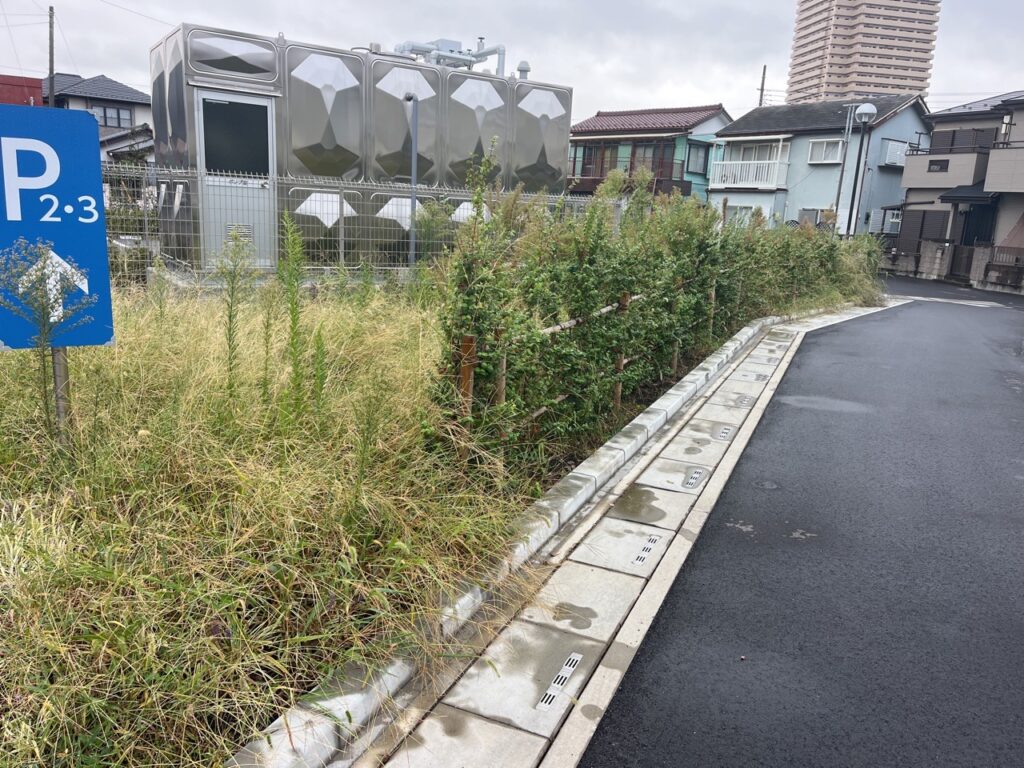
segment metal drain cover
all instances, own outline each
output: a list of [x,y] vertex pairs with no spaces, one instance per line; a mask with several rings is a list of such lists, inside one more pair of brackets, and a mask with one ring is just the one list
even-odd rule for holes
[[655,545],[661,540],[662,536],[652,535],[648,539],[635,558],[632,563],[635,566],[642,565],[647,562],[648,557],[653,553]]
[[558,694],[563,691],[570,678],[583,659],[583,655],[579,653],[575,652],[570,654],[564,663],[561,669],[556,675],[536,706],[536,709],[543,711],[549,710],[557,698]]

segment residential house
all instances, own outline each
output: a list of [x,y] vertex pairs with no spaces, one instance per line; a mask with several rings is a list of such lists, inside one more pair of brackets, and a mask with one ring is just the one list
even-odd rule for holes
[[623,111],[602,111],[572,127],[570,146],[570,188],[575,193],[592,193],[611,170],[619,169],[629,174],[642,167],[654,172],[656,191],[667,192],[677,189],[684,195],[693,194],[706,201],[708,157],[715,133],[731,122],[731,117],[721,104],[691,107],[646,109]]
[[[56,107],[89,111],[95,116],[100,127],[101,155],[103,160],[114,160],[122,158],[125,150],[135,160],[143,159],[152,162],[153,156],[152,125],[153,121],[150,97],[142,92],[103,75],[87,78],[74,74],[56,73],[54,80],[55,102]],[[48,77],[42,80],[43,99],[48,105],[50,101]]]
[[[838,232],[881,232],[887,224],[884,208],[902,200],[901,177],[908,147],[929,129],[924,121],[929,109],[917,94],[878,96],[852,102],[827,101],[756,108],[717,133],[710,169],[710,202],[719,207],[726,206],[726,215],[748,215],[758,209],[769,221],[831,226],[833,219]],[[872,103],[878,112],[862,132],[856,120],[849,142],[843,146],[848,114],[860,103]],[[858,170],[858,154],[863,158]]]
[[931,136],[910,148],[903,176],[905,197],[899,207],[902,222],[893,251],[893,265],[901,257],[912,257],[914,270],[930,277],[945,278],[1019,288],[1024,274],[1024,91],[1014,91],[930,114]]

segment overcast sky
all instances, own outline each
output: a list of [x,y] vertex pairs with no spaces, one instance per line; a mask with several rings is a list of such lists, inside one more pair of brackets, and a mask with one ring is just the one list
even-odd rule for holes
[[[273,36],[280,31],[291,40],[344,48],[380,41],[388,48],[401,41],[452,38],[469,45],[482,35],[491,44],[506,44],[509,71],[523,58],[531,62],[533,78],[574,87],[574,122],[600,110],[723,103],[735,118],[755,106],[762,65],[767,64],[771,101],[783,101],[796,0],[718,0],[700,3],[684,0],[442,0],[172,0],[165,2],[122,0],[55,0],[60,29],[57,36],[56,69],[90,76],[102,73],[148,92],[148,48],[181,21]],[[943,0],[930,106],[940,109],[996,93],[1024,88],[1024,69],[1018,63],[1024,17],[1022,0]],[[45,17],[38,16],[46,0],[0,0],[0,65],[0,72],[40,76],[47,66]]]

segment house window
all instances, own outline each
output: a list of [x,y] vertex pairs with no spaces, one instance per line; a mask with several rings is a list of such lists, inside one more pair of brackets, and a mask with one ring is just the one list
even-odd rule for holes
[[619,144],[608,144],[600,146],[600,171],[598,175],[603,178],[610,172],[617,168]]
[[103,106],[94,106],[90,110],[97,120],[100,126],[111,127],[130,128],[133,124],[131,109],[126,108]]
[[934,159],[929,161],[927,170],[929,173],[936,172],[947,172],[949,168],[949,159],[942,159],[940,160]]
[[726,214],[725,219],[727,223],[735,220],[740,223],[747,221],[753,216],[754,206],[730,206],[726,207]]
[[632,169],[646,168],[652,171],[657,178],[673,178],[673,163],[675,146],[674,142],[648,142],[635,144],[633,148],[633,154]]
[[841,162],[842,141],[837,139],[835,140],[810,140],[809,158],[808,162],[812,164],[836,164]]
[[703,175],[707,173],[709,149],[708,145],[700,144],[690,144],[687,161],[687,172],[697,174]]
[[787,142],[781,145],[777,142],[770,143],[746,144],[730,149],[730,160],[748,162],[789,161],[790,146]]

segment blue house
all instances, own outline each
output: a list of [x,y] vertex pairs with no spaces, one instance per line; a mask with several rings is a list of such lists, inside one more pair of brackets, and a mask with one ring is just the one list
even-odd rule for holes
[[[726,216],[749,215],[757,208],[772,222],[824,225],[834,220],[838,231],[883,233],[898,227],[898,219],[891,220],[887,211],[902,201],[901,177],[908,148],[928,132],[927,107],[919,94],[873,96],[864,99],[759,107],[717,132],[709,172],[709,203],[726,209]],[[861,103],[872,103],[878,112],[862,133],[856,120],[848,143],[843,141],[849,112]],[[857,158],[863,144],[861,167],[857,169]]]
[[570,190],[576,193],[592,193],[612,169],[618,169],[630,174],[641,167],[653,171],[655,191],[667,193],[676,190],[685,195],[693,194],[706,201],[710,151],[716,132],[731,123],[731,117],[721,104],[694,107],[660,108],[620,111],[600,111],[595,115],[572,126],[570,148]]

